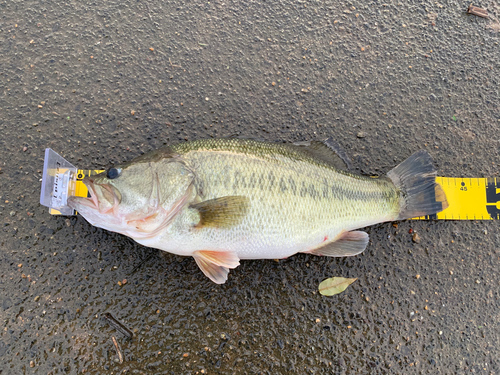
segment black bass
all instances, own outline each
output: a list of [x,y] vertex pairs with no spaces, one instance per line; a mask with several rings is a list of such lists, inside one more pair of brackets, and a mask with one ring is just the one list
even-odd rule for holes
[[429,154],[421,149],[380,179],[351,174],[344,165],[349,162],[343,150],[331,139],[321,142],[305,142],[294,144],[280,144],[237,139],[211,139],[176,144],[141,156],[130,162],[115,166],[100,174],[83,180],[90,192],[90,198],[71,197],[68,203],[93,225],[131,237],[140,244],[184,256],[192,256],[204,274],[217,284],[225,283],[230,269],[237,267],[241,259],[272,259],[285,258],[300,252],[326,256],[340,257],[357,255],[366,249],[369,238],[367,233],[353,230],[378,223],[434,214],[446,208],[448,204],[442,188],[435,181],[436,172]]

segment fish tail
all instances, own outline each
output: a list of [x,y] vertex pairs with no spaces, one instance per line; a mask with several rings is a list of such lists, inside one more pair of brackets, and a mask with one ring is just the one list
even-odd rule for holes
[[424,150],[420,150],[412,155],[407,159],[386,174],[392,181],[400,193],[400,211],[397,220],[401,220],[411,218],[429,215],[437,213],[448,207],[446,196],[441,186],[435,180],[437,172],[433,165],[433,161],[428,152]]

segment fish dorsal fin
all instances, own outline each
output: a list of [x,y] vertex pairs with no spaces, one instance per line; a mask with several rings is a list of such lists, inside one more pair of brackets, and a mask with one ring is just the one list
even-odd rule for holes
[[362,231],[353,231],[349,232],[345,232],[341,234],[338,240],[307,252],[315,255],[335,257],[344,257],[357,255],[364,251],[368,243],[369,239],[368,234]]
[[310,156],[320,160],[338,169],[351,170],[352,168],[351,162],[347,154],[340,144],[333,140],[333,138],[329,138],[323,141],[310,141],[293,143],[298,147]]
[[197,226],[198,228],[205,227],[216,227],[227,228],[239,224],[247,212],[250,204],[249,198],[245,196],[224,196],[226,197],[216,198],[191,205],[190,208],[197,210],[200,215],[200,220]]
[[239,264],[239,259],[235,252],[227,251],[214,251],[202,250],[193,252],[193,257],[203,273],[214,282],[218,284],[223,284],[226,280],[230,269],[236,268]]

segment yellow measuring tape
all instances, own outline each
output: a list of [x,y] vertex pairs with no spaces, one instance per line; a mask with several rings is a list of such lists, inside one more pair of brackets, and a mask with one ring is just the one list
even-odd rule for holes
[[442,187],[446,195],[449,204],[448,208],[436,214],[418,218],[424,220],[434,219],[441,220],[500,220],[500,178],[461,178],[437,177],[436,180]]
[[[500,220],[500,178],[461,178],[437,177],[436,180],[442,187],[447,197],[449,207],[443,211],[437,214],[414,218],[418,220]],[[94,175],[103,172],[103,170],[78,170],[75,191],[75,195],[85,197],[88,195],[88,190],[82,181],[84,177]],[[51,209],[50,213],[55,215],[60,214],[57,210]]]

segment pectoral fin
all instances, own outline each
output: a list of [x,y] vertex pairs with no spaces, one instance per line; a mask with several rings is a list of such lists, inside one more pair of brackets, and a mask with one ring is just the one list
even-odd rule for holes
[[308,251],[310,254],[334,257],[342,257],[358,255],[365,250],[369,240],[368,234],[362,231],[343,232],[338,239],[321,247]]
[[249,198],[244,196],[227,196],[224,197],[213,199],[191,205],[190,207],[198,211],[200,215],[200,220],[197,226],[198,228],[205,227],[214,227],[227,228],[239,224],[248,211],[249,205]]
[[205,251],[203,250],[194,252],[193,257],[201,270],[207,277],[217,284],[223,284],[227,280],[227,276],[229,272],[229,269],[235,269],[239,264],[239,258],[234,252],[226,251]]

